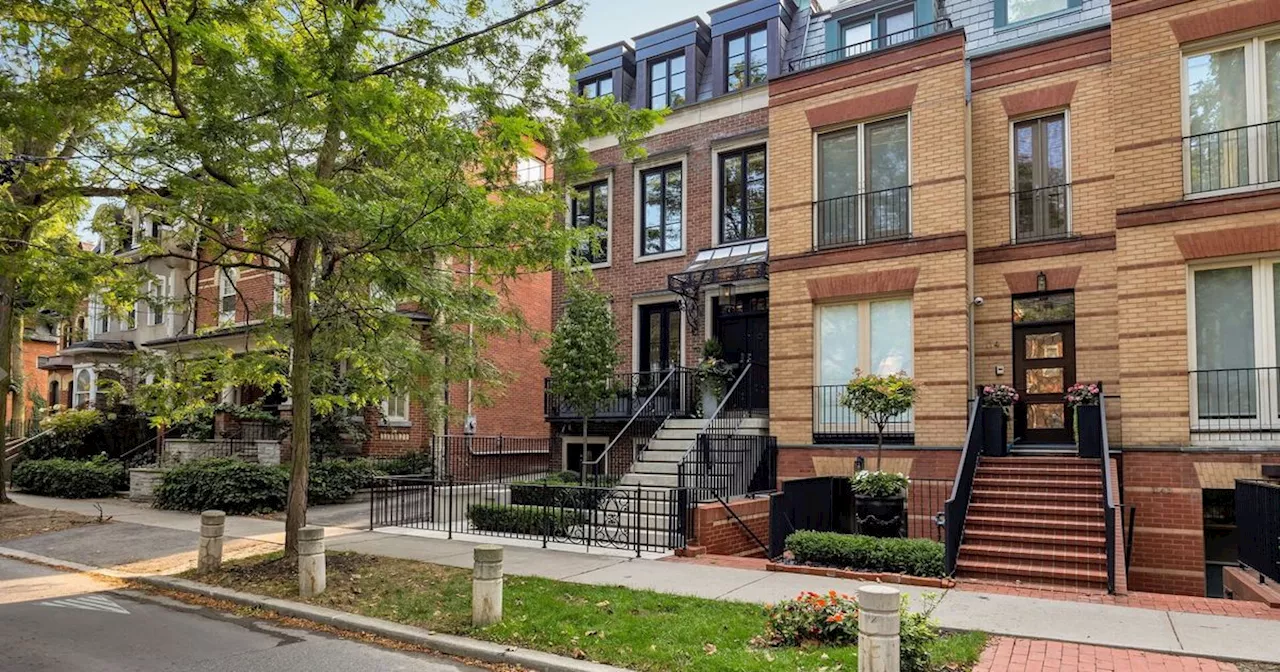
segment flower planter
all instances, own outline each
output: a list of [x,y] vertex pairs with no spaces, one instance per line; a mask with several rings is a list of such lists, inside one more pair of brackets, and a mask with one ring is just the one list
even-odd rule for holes
[[857,533],[875,537],[906,537],[906,516],[905,495],[893,497],[867,497],[855,495],[855,504],[854,517]]
[[704,384],[701,391],[701,398],[702,412],[701,417],[706,418],[710,418],[718,408],[720,403],[720,398],[717,390],[712,386]]
[[1085,458],[1096,458],[1101,457],[1102,449],[1102,422],[1100,406],[1094,405],[1076,406],[1078,456]]
[[989,456],[1000,457],[1008,455],[1007,424],[1003,407],[981,407],[982,453]]

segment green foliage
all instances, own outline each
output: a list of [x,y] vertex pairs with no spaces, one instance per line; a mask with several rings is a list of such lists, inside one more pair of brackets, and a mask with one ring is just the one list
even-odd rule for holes
[[434,458],[429,450],[407,452],[391,460],[382,465],[382,470],[389,475],[415,475],[434,476],[436,468]]
[[862,470],[850,479],[853,492],[857,495],[873,498],[887,498],[905,496],[909,483],[909,479],[901,473]]
[[611,493],[609,489],[620,479],[610,476],[602,476],[598,483],[592,482],[600,487],[581,487],[578,472],[569,471],[554,473],[539,479],[512,483],[510,487],[511,503],[517,505],[527,505],[566,508],[595,509],[605,497]]
[[314,504],[333,504],[345,502],[360,490],[368,487],[374,477],[382,473],[367,459],[353,459],[351,460],[330,460],[313,464],[309,472],[308,489],[308,501]]
[[[703,345],[701,358],[695,370],[697,378],[701,381],[703,389],[718,397],[723,395],[728,385],[732,381],[737,365],[726,362],[723,358],[723,347],[717,339],[707,339]],[[712,413],[716,409],[703,409],[704,414]]]
[[85,439],[107,420],[102,412],[92,409],[69,409],[51,415],[42,421],[41,428],[50,432],[26,443],[22,448],[24,456],[30,460],[39,460],[58,457],[66,458],[87,457],[84,453]]
[[826,596],[811,592],[803,592],[795,599],[765,606],[767,617],[765,634],[754,642],[759,646],[788,647],[831,645],[836,646],[856,646],[858,634],[858,605],[854,598],[832,590]]
[[313,413],[311,429],[313,455],[320,457],[338,456],[347,452],[349,446],[359,446],[371,435],[371,431],[361,416],[342,409],[326,414]]
[[608,296],[594,289],[584,277],[574,275],[569,278],[566,304],[553,332],[550,343],[542,355],[550,374],[551,393],[589,418],[607,400],[612,397],[611,378],[620,361],[618,350],[619,340]]
[[788,536],[785,541],[785,547],[798,563],[875,572],[897,573],[925,577],[944,577],[944,548],[942,544],[928,539],[880,538],[829,532],[797,531]]
[[490,531],[516,534],[564,536],[568,534],[571,527],[585,524],[587,520],[586,515],[570,510],[550,510],[534,506],[516,506],[496,504],[473,504],[468,509],[467,515],[476,529]]
[[27,460],[19,464],[13,471],[12,480],[14,486],[32,494],[54,497],[77,499],[111,497],[116,491],[128,489],[128,475],[122,464],[108,459],[104,456],[98,456],[90,460],[81,461],[58,458],[42,460]]
[[841,405],[866,418],[882,430],[885,424],[892,418],[910,410],[915,400],[916,388],[913,379],[904,372],[883,375],[875,374],[864,374],[858,369],[854,377],[848,384],[840,399]]
[[164,509],[195,511],[217,509],[233,515],[239,515],[279,511],[285,506],[288,475],[278,467],[267,466],[232,458],[213,458],[189,462],[174,468],[165,473],[156,487],[154,507]]

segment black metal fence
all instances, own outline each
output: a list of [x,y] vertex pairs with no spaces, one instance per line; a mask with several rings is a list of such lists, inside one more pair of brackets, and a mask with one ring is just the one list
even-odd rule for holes
[[544,482],[470,483],[413,476],[376,478],[371,488],[370,527],[405,527],[444,533],[450,538],[458,534],[539,540],[544,548],[552,542],[641,552],[665,552],[685,545],[688,492],[682,489],[646,489],[638,487],[601,487],[553,484]]
[[549,469],[554,440],[551,436],[530,437],[495,435],[439,435],[432,437],[433,458],[440,460],[436,473],[443,477],[466,482],[508,481],[546,473]]
[[911,235],[911,185],[897,187],[813,201],[813,218],[815,230],[815,248],[820,249],[852,245],[860,245],[907,238]]
[[[874,424],[839,403],[846,389],[846,385],[815,385],[812,390],[813,407],[812,422],[813,439],[815,443],[876,443],[876,428]],[[910,411],[898,419],[892,420],[885,426],[884,444],[901,445],[912,445],[914,441],[913,423]]]
[[1071,184],[1060,184],[1033,189],[1010,192],[1010,206],[1014,215],[1014,236],[1011,243],[1026,243],[1063,238],[1069,235],[1069,217],[1071,202]]
[[1237,480],[1235,491],[1235,511],[1239,562],[1280,583],[1280,482],[1256,480]]
[[692,502],[697,503],[774,491],[777,487],[777,467],[778,449],[776,437],[738,434],[699,434],[694,447],[679,465],[677,474],[679,486],[688,489]]
[[977,421],[980,401],[976,399],[970,402],[969,417],[965,440],[951,493],[944,506],[945,547],[944,565],[946,573],[950,575],[954,574],[962,541],[968,507],[972,496],[973,482],[983,441],[983,426]]
[[648,395],[635,404],[633,412],[622,427],[600,453],[592,459],[583,459],[581,475],[583,485],[602,486],[616,474],[627,473],[639,454],[668,418],[688,415],[693,409],[693,390],[696,386],[695,372],[691,369],[674,368],[664,372],[648,389]]
[[1189,372],[1192,404],[1191,433],[1201,442],[1223,441],[1262,440],[1280,435],[1280,368],[1274,367],[1195,370]]
[[810,69],[847,59],[932,36],[950,30],[952,25],[949,19],[944,18],[907,29],[884,34],[871,39],[789,61],[787,70],[794,72]]
[[[695,408],[697,386],[692,369],[677,368],[668,370],[622,373],[613,374],[607,383],[613,395],[591,413],[592,419],[625,419],[631,417],[655,391],[659,392],[657,404],[678,416],[687,416],[692,414]],[[583,412],[552,391],[552,379],[547,377],[544,381],[544,415],[549,419],[570,420],[583,418]],[[676,375],[667,377],[674,370]]]
[[1187,182],[1187,193],[1191,194],[1237,188],[1280,181],[1280,120],[1192,135],[1183,138],[1183,156]]

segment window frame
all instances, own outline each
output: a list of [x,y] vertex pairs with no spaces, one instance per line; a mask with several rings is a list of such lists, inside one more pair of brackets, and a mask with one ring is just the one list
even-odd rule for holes
[[[1280,170],[1266,181],[1226,188],[1192,192],[1191,167],[1187,159],[1186,140],[1191,136],[1190,99],[1190,72],[1188,62],[1192,58],[1243,47],[1244,65],[1246,128],[1277,121],[1267,120],[1266,77],[1266,45],[1270,42],[1280,42],[1280,31],[1273,25],[1243,33],[1202,42],[1191,48],[1182,50],[1179,63],[1182,147],[1183,199],[1195,199],[1248,192],[1275,187],[1280,181]],[[1249,162],[1249,173],[1251,177],[1262,168],[1257,165],[1261,154],[1265,149],[1250,151]],[[1233,129],[1221,129],[1219,132]]]
[[[596,208],[596,199],[595,188],[603,185],[605,189],[605,208],[606,226],[602,236],[603,242],[602,248],[603,259],[598,261],[586,260],[586,265],[593,269],[606,268],[611,265],[613,216],[612,218],[613,186],[612,173],[603,177],[587,182],[578,184],[573,187],[575,191],[588,190],[593,217],[593,222]],[[573,229],[577,229],[578,199],[573,194],[569,194],[566,225]],[[580,262],[584,260],[580,258],[576,259]]]
[[149,326],[163,326],[167,320],[169,296],[169,278],[158,274],[150,282],[149,294],[152,299],[148,306],[151,319],[147,322]]
[[[713,157],[714,178],[715,222],[713,229],[713,245],[737,244],[768,239],[769,212],[768,142],[760,140],[741,145],[722,148],[715,151]],[[746,236],[732,240],[725,239],[724,216],[726,203],[724,197],[725,161],[729,158],[740,158],[743,162],[744,177],[739,196],[744,215],[744,235],[746,231],[747,180],[745,178],[747,156],[758,151],[763,154],[765,199],[764,218],[764,230],[759,236]]]
[[998,30],[1009,28],[1015,28],[1069,13],[1074,11],[1078,11],[1082,8],[1083,0],[1067,0],[1067,7],[1051,10],[1044,13],[1010,22],[1008,18],[1008,4],[1010,0],[995,0],[994,7],[994,27]]
[[[611,72],[606,74],[590,78],[582,81],[578,83],[578,94],[583,97],[590,99],[600,98],[607,95],[615,95],[613,89],[613,73]],[[609,91],[605,93],[600,93],[601,84],[606,81],[609,82]],[[589,96],[588,91],[592,91]]]
[[[92,367],[86,367],[76,370],[73,374],[72,382],[73,386],[71,401],[71,408],[92,407],[96,399],[95,389],[96,387],[96,373]],[[80,383],[80,378],[82,374],[86,376],[87,382],[83,389]]]
[[[410,417],[411,410],[410,405],[411,401],[409,391],[394,393],[383,399],[380,403],[382,417],[381,420],[383,425],[406,426],[411,424]],[[403,415],[392,415],[391,402],[394,399],[403,403]]]
[[[769,69],[770,44],[768,23],[757,25],[726,35],[724,42],[725,65],[723,74],[726,93],[735,93],[768,83],[769,79],[768,67]],[[744,47],[743,56],[745,68],[742,84],[736,88],[731,85],[730,54],[731,43],[739,38],[743,40]],[[752,45],[752,35],[762,35],[765,41],[764,48],[765,52],[763,64],[753,64],[751,57],[752,52],[759,48]],[[750,75],[753,65],[764,65],[764,74],[760,81],[754,83],[750,82]]]
[[[647,373],[641,366],[648,344],[643,338],[647,327],[643,319],[653,307],[674,304],[678,320],[678,334],[674,334],[678,355],[677,361],[670,363],[671,367],[684,367],[686,359],[685,350],[687,345],[685,335],[687,328],[685,311],[680,308],[678,296],[669,293],[636,300],[633,304],[632,317],[633,328],[632,347],[632,371]],[[673,325],[667,324],[668,333]]]
[[[237,309],[238,299],[236,288],[239,273],[235,268],[218,268],[218,288],[217,321],[219,325],[235,324],[238,311]],[[233,307],[230,311],[224,310],[227,298],[232,298]]]
[[[1060,185],[1041,185],[1032,189],[1043,189],[1059,186],[1066,186],[1066,231],[1058,236],[1047,236],[1031,239],[1024,242],[1034,242],[1066,238],[1074,235],[1073,218],[1073,194],[1070,186],[1073,180],[1072,169],[1072,153],[1071,112],[1069,108],[1062,108],[1009,119],[1008,128],[1009,154],[1009,212],[1010,241],[1018,242],[1017,215],[1013,194],[1019,193],[1016,172],[1017,161],[1016,130],[1018,125],[1032,121],[1043,121],[1061,115],[1063,120],[1064,182]],[[1040,160],[1048,160],[1046,155]]]
[[[692,85],[690,69],[686,51],[684,49],[646,60],[645,70],[647,87],[647,96],[646,107],[656,110],[665,109],[670,109],[674,110],[687,105],[691,102],[689,94]],[[670,84],[672,75],[670,64],[677,59],[683,60],[684,87],[684,99],[679,105],[672,105]],[[655,81],[653,72],[655,67],[660,64],[665,64],[665,73],[661,79],[664,84],[663,93],[666,103],[663,107],[654,107]]]
[[[865,216],[859,215],[857,241],[843,245],[862,245],[874,242],[883,242],[907,240],[914,236],[914,192],[912,188],[914,182],[913,137],[913,115],[910,109],[854,122],[812,130],[812,194],[814,204],[839,196],[824,197],[822,190],[822,170],[823,162],[822,139],[856,129],[857,140],[858,170],[854,197],[870,193],[866,188],[868,180],[868,148],[866,143],[867,127],[901,118],[905,121],[907,137],[907,168],[906,183],[889,189],[907,188],[907,229],[904,236],[873,241],[867,237]],[[811,216],[811,233],[813,249],[828,249],[842,245],[819,245],[816,210]]]
[[[545,182],[546,174],[546,162],[534,156],[528,156],[517,159],[515,179],[516,184],[523,186],[541,184]],[[536,178],[533,175],[533,171],[537,172]]]
[[[919,26],[914,2],[900,2],[868,12],[858,14],[837,20],[838,34],[837,43],[841,58],[848,58],[873,52],[891,45],[882,42],[887,35],[885,29],[889,17],[911,12],[912,18],[912,28]],[[868,39],[850,44],[847,39],[849,29],[864,25],[870,26]],[[863,49],[854,52],[849,49],[859,45],[866,45]],[[910,41],[914,38],[894,41],[894,45]]]
[[286,305],[285,298],[289,282],[288,277],[284,273],[277,271],[271,272],[272,278],[272,315],[276,317],[283,317],[286,313],[285,309]]
[[[687,157],[682,157],[678,160],[661,161],[644,166],[637,165],[635,169],[635,212],[634,259],[636,264],[684,255],[686,250],[688,185]],[[644,181],[646,176],[656,172],[662,172],[662,191],[664,198],[661,216],[663,220],[660,225],[664,234],[660,239],[664,248],[657,252],[645,252],[645,234],[647,226],[644,198]],[[665,250],[666,242],[665,236],[667,207],[665,200],[667,173],[674,169],[679,171],[681,177],[680,210],[680,238],[679,247]]]
[[[822,383],[822,312],[829,309],[856,306],[858,310],[857,339],[857,360],[855,367],[865,372],[873,372],[871,367],[872,335],[871,307],[873,303],[907,301],[910,311],[910,319],[907,321],[911,346],[911,370],[906,371],[907,375],[914,376],[915,359],[915,306],[913,293],[904,293],[897,292],[880,295],[867,296],[823,302],[814,304],[811,315],[813,331],[813,363],[812,384],[815,388],[835,383]],[[907,411],[903,420],[895,420],[892,422],[906,422],[905,431],[914,432],[914,409]],[[816,429],[821,426],[820,418],[814,417],[811,422]],[[848,377],[854,376],[851,370]]]

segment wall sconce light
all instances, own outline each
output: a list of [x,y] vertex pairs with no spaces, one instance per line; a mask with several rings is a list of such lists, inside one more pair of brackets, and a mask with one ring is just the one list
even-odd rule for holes
[[1036,280],[1038,292],[1043,292],[1047,291],[1047,278],[1046,274],[1042,271],[1040,271],[1037,276]]
[[720,298],[722,303],[732,303],[735,297],[735,288],[733,283],[723,283],[720,288]]

